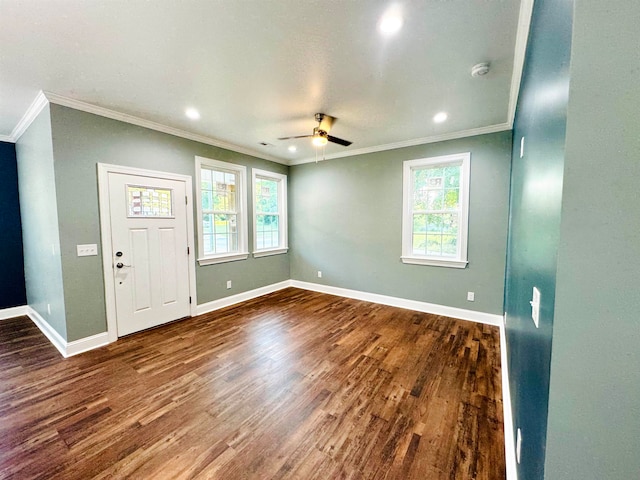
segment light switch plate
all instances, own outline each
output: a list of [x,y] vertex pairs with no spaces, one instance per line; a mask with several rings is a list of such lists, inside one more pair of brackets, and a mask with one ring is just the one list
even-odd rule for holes
[[537,287],[533,287],[533,291],[532,298],[531,302],[530,302],[532,310],[532,318],[536,327],[539,328],[539,322],[540,300],[540,292]]
[[98,254],[97,244],[85,244],[81,245],[77,245],[77,255],[78,257],[85,256],[97,256]]

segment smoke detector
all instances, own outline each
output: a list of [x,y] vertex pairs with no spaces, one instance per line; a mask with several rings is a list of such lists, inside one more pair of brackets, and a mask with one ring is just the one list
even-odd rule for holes
[[472,77],[480,77],[485,75],[489,72],[490,68],[490,64],[487,62],[483,62],[477,64],[472,67],[471,72]]

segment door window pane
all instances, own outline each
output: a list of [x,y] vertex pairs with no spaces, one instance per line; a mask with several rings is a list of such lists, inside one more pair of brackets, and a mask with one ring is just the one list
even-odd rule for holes
[[126,188],[128,217],[173,218],[173,212],[172,189],[161,189],[152,187],[127,185]]

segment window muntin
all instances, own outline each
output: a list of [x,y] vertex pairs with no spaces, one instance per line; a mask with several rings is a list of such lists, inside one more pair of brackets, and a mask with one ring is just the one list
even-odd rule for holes
[[254,256],[262,256],[283,253],[287,252],[287,228],[286,195],[287,179],[286,175],[278,174],[257,169],[253,169],[254,251]]
[[127,216],[130,218],[173,218],[173,191],[169,189],[151,187],[134,185],[126,185],[127,207]]
[[470,153],[459,154],[404,162],[404,174],[403,251],[402,262],[463,268],[467,265],[468,186]]
[[243,259],[248,257],[247,240],[245,187],[246,183],[246,167],[214,160],[196,157],[196,168],[198,179],[199,256],[200,264],[216,263]]

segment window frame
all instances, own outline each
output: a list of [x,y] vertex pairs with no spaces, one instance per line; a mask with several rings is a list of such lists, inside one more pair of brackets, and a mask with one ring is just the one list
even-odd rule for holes
[[[424,265],[457,268],[466,268],[468,261],[468,232],[470,173],[470,152],[418,159],[403,162],[403,208],[402,231],[402,254],[401,259],[403,263],[408,264]],[[413,254],[413,183],[413,172],[417,170],[451,165],[459,165],[461,169],[460,175],[459,204],[458,252],[456,258]]]
[[[245,166],[197,156],[195,157],[196,173],[197,222],[198,240],[198,262],[201,266],[248,259],[249,254],[248,245],[248,228],[246,190],[247,183]],[[238,252],[216,254],[204,254],[203,210],[202,208],[201,171],[203,167],[212,170],[219,170],[236,175],[237,182],[236,187],[236,213],[237,217],[236,224],[237,232]]]
[[[256,258],[273,255],[283,254],[288,252],[288,229],[287,206],[287,175],[254,168],[252,171],[252,197],[253,237],[253,257]],[[257,216],[258,214],[256,206],[256,181],[258,177],[276,182],[278,186],[277,190],[278,200],[279,232],[279,236],[280,242],[278,247],[274,247],[259,249],[257,247]]]

